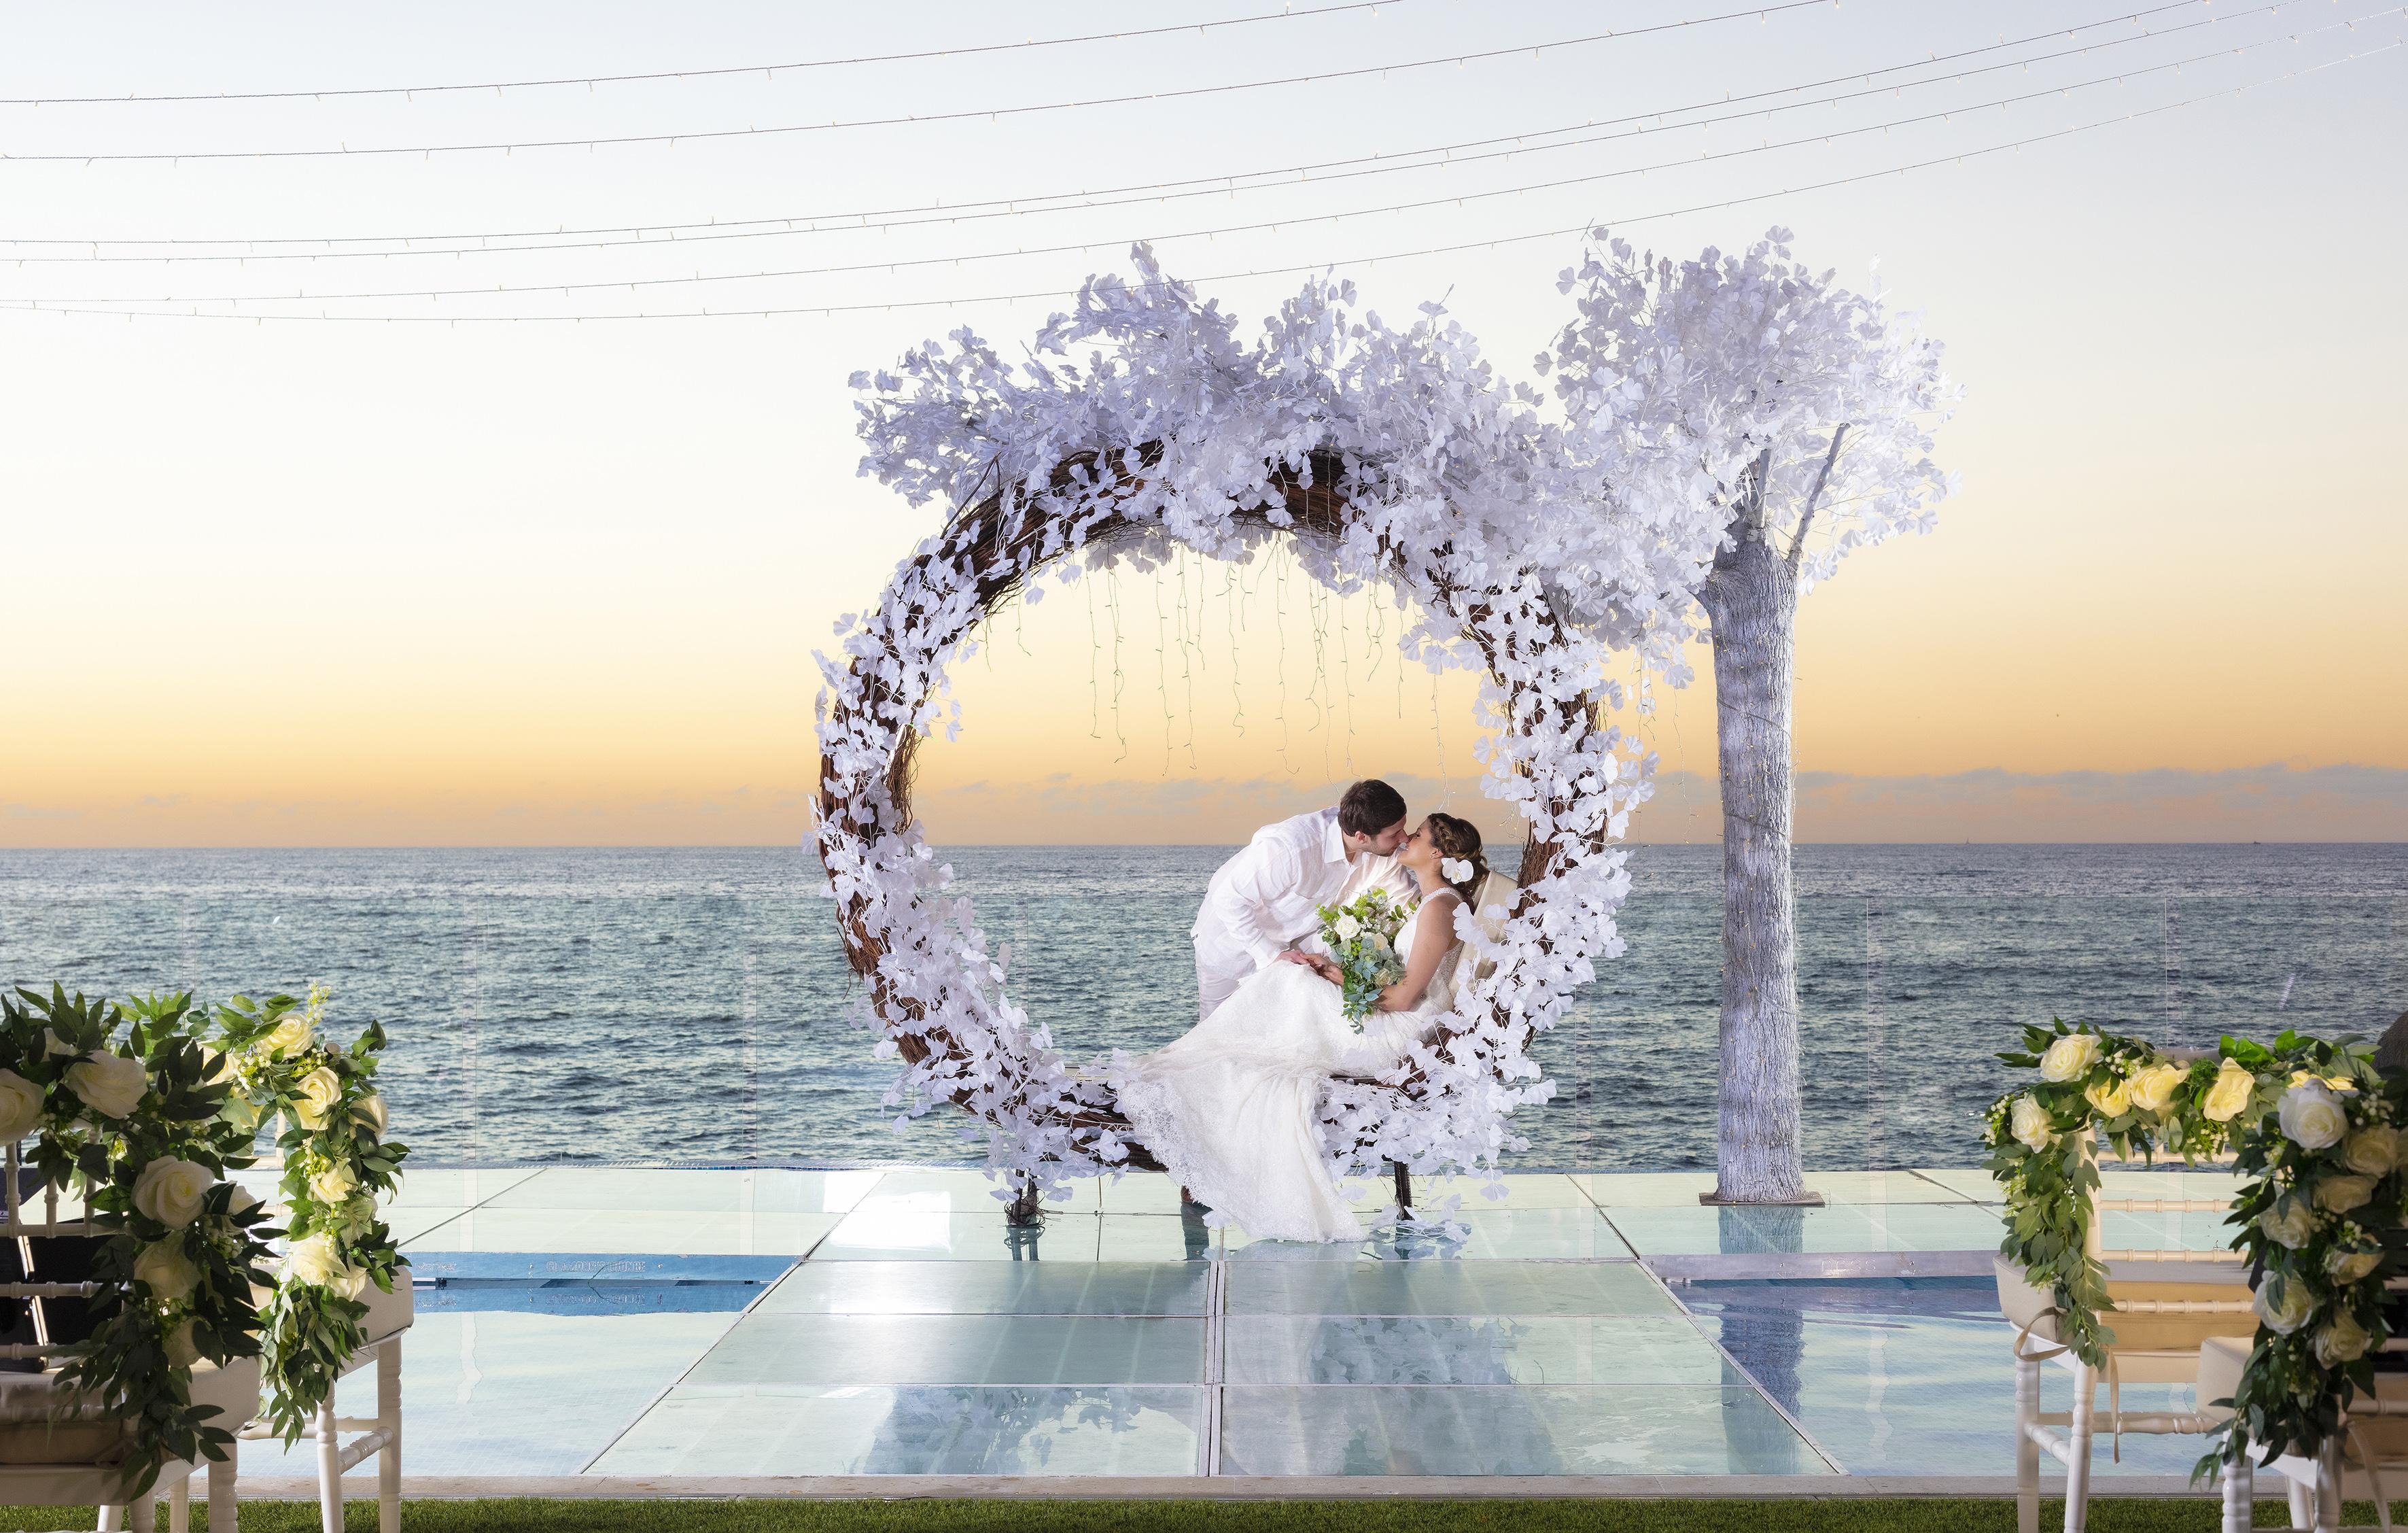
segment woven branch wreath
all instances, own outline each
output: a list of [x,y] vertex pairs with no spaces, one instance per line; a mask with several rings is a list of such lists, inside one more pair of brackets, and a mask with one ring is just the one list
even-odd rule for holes
[[[943,697],[947,663],[972,651],[975,627],[1006,601],[1124,559],[1148,568],[1183,548],[1211,558],[1245,559],[1267,539],[1288,537],[1312,577],[1341,593],[1382,584],[1419,610],[1404,648],[1426,664],[1484,669],[1484,793],[1514,804],[1528,833],[1512,906],[1501,920],[1464,923],[1472,975],[1436,1035],[1381,1081],[1337,1081],[1322,1105],[1326,1146],[1338,1165],[1485,1169],[1517,1148],[1509,1114],[1553,1093],[1526,1051],[1620,944],[1613,917],[1629,887],[1618,839],[1654,764],[1604,717],[1623,694],[1607,668],[1618,647],[1652,644],[1658,593],[1677,589],[1584,483],[1557,466],[1561,448],[1498,391],[1461,332],[1434,319],[1402,333],[1346,320],[1343,288],[1308,288],[1247,348],[1221,311],[1145,267],[1145,284],[1097,279],[1039,338],[1037,360],[1010,366],[968,333],[905,357],[902,377],[862,378],[866,473],[956,510],[898,569],[875,609],[839,623],[842,655],[823,660],[816,834],[850,966],[863,980],[879,1053],[905,1063],[889,1102],[913,1116],[953,1103],[985,1120],[990,1165],[1040,1182],[1152,1165],[1096,1069],[1078,1069],[1007,993],[1005,970],[910,816],[911,765],[921,737],[959,718]],[[1100,339],[1105,346],[1074,365],[1069,347]]]

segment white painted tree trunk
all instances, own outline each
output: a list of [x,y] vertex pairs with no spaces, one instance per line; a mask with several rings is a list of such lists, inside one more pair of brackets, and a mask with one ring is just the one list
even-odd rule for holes
[[1770,545],[1760,516],[1751,507],[1734,524],[1737,545],[1719,553],[1700,595],[1711,623],[1716,687],[1724,856],[1724,904],[1716,1201],[1751,1203],[1798,1202],[1805,1197],[1800,1159],[1799,1040],[1791,850],[1794,626],[1799,584],[1796,568]]

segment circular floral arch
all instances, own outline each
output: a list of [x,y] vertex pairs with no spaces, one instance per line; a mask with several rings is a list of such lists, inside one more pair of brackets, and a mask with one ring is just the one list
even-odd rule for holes
[[911,818],[910,782],[918,740],[959,716],[945,701],[945,668],[987,615],[1049,573],[1071,580],[1089,564],[1161,561],[1182,547],[1211,558],[1241,558],[1268,538],[1289,537],[1312,575],[1340,592],[1385,584],[1422,613],[1405,646],[1427,664],[1485,670],[1484,793],[1513,803],[1527,830],[1512,898],[1498,919],[1458,918],[1472,975],[1435,1035],[1382,1079],[1335,1081],[1322,1107],[1326,1147],[1339,1165],[1484,1168],[1524,1143],[1509,1130],[1512,1109],[1553,1095],[1526,1049],[1620,942],[1612,919],[1629,885],[1618,839],[1653,766],[1604,713],[1622,695],[1605,669],[1615,645],[1647,616],[1610,592],[1645,587],[1612,571],[1610,517],[1565,499],[1532,466],[1547,442],[1488,387],[1486,370],[1451,323],[1395,332],[1345,323],[1340,290],[1308,289],[1251,351],[1239,348],[1224,317],[1174,282],[1126,288],[1102,279],[1039,338],[1040,351],[1105,335],[1118,349],[1081,369],[1055,363],[1013,373],[968,335],[905,358],[906,379],[882,374],[865,411],[866,471],[958,509],[898,569],[875,609],[841,623],[843,657],[823,660],[816,834],[850,966],[864,981],[879,1053],[906,1066],[889,1099],[913,1116],[952,1102],[986,1121],[990,1164],[1045,1182],[1154,1163],[1120,1114],[1103,1070],[1077,1068],[1007,993],[1005,967]]

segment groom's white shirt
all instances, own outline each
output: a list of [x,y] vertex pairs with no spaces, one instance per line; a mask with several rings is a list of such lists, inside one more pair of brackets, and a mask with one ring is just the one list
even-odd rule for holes
[[1200,1012],[1207,1015],[1249,975],[1274,961],[1281,951],[1318,929],[1318,906],[1349,899],[1377,885],[1399,899],[1408,892],[1407,875],[1393,856],[1348,855],[1334,807],[1263,826],[1246,847],[1223,865],[1213,876],[1192,931],[1197,960]]

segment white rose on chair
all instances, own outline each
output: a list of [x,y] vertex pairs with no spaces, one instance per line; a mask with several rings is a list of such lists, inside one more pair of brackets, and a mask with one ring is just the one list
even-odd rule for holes
[[2283,1133],[2300,1146],[2310,1151],[2325,1150],[2341,1141],[2349,1129],[2346,1109],[2324,1082],[2313,1080],[2286,1090],[2278,1105],[2278,1120]]
[[2401,1137],[2397,1130],[2387,1125],[2377,1124],[2360,1128],[2350,1134],[2344,1143],[2343,1157],[2344,1164],[2353,1171],[2378,1178],[2388,1173],[2397,1164],[2401,1149]]
[[336,1164],[309,1178],[308,1190],[312,1198],[324,1205],[337,1206],[343,1204],[358,1187],[357,1176],[349,1165]]
[[347,1268],[336,1240],[332,1236],[321,1232],[293,1243],[288,1253],[285,1265],[287,1273],[296,1281],[315,1286],[336,1287]]
[[2202,1114],[2211,1121],[2220,1123],[2232,1121],[2246,1106],[2257,1083],[2253,1072],[2228,1057],[2222,1063],[2201,1103]]
[[2011,1135],[2029,1151],[2037,1153],[2046,1149],[2056,1135],[2050,1113],[2032,1096],[2027,1093],[2014,1098],[2011,1117]]
[[155,1297],[165,1302],[178,1302],[189,1297],[198,1286],[200,1272],[175,1239],[148,1244],[135,1261],[132,1276],[150,1286]]
[[2365,1354],[2371,1343],[2372,1336],[2345,1311],[2315,1332],[2313,1346],[2317,1360],[2329,1368],[2357,1360]]
[[2131,1104],[2143,1111],[2155,1112],[2163,1110],[2172,1101],[2175,1091],[2186,1077],[2187,1071],[2174,1064],[2162,1063],[2150,1066],[2133,1074],[2128,1083]]
[[[2295,1279],[2272,1280],[2258,1291],[2252,1303],[2265,1326],[2282,1335],[2290,1335],[2308,1320],[2314,1310],[2314,1299],[2304,1283]],[[2282,1298],[2278,1304],[2273,1298],[2276,1280],[2280,1282]]]
[[294,1111],[302,1127],[315,1130],[324,1126],[329,1110],[341,1096],[341,1082],[330,1067],[322,1066],[296,1082]]
[[2314,1196],[2317,1206],[2336,1213],[2344,1213],[2363,1206],[2372,1199],[2376,1179],[2361,1175],[2326,1176],[2318,1180]]
[[2258,1222],[2269,1238],[2286,1248],[2296,1250],[2305,1245],[2314,1232],[2314,1214],[2303,1200],[2295,1197],[2279,1202],[2261,1214]]
[[2100,1060],[2101,1053],[2098,1036],[2087,1033],[2075,1033],[2059,1038],[2043,1053],[2038,1068],[2042,1079],[2052,1083],[2061,1083],[2080,1079]]
[[288,1057],[305,1051],[314,1040],[314,1030],[306,1013],[295,1012],[288,1015],[260,1041],[269,1053],[278,1057]]
[[2381,1253],[2335,1249],[2329,1254],[2326,1265],[2328,1272],[2338,1282],[2344,1285],[2357,1283],[2371,1274],[2383,1258]]
[[374,1138],[380,1141],[388,1132],[388,1115],[386,1106],[380,1094],[369,1092],[352,1104],[352,1113],[354,1121],[369,1128]]
[[193,1162],[170,1156],[150,1161],[138,1174],[132,1197],[137,1211],[174,1230],[192,1224],[201,1211],[205,1197],[217,1182],[208,1168]]
[[88,1108],[104,1117],[123,1118],[133,1111],[148,1090],[148,1074],[140,1061],[104,1052],[89,1056],[67,1068],[64,1078],[66,1084]]
[[165,1351],[172,1367],[191,1368],[201,1358],[196,1338],[196,1319],[187,1318],[171,1329],[165,1340]]
[[14,1143],[32,1132],[40,1123],[44,1114],[45,1094],[42,1089],[13,1071],[0,1069],[0,1142]]

